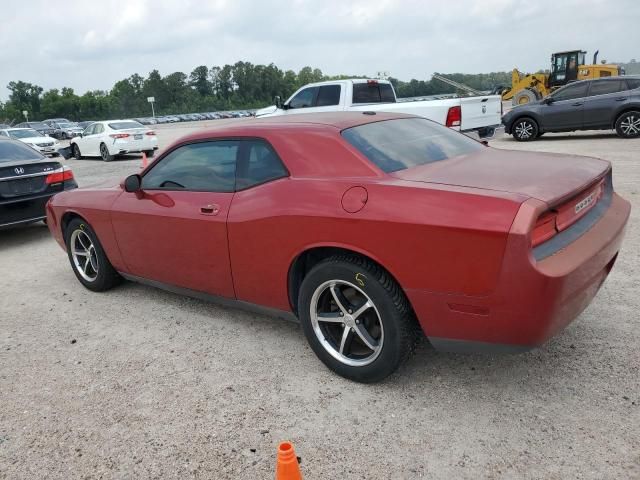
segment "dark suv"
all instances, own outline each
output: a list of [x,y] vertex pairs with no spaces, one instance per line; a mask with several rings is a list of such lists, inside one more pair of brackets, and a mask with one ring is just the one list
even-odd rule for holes
[[506,133],[512,134],[517,141],[532,141],[547,132],[562,132],[580,130],[615,129],[619,136],[625,138],[640,137],[640,77],[611,77],[580,81],[571,83],[539,101],[515,107],[502,117]]

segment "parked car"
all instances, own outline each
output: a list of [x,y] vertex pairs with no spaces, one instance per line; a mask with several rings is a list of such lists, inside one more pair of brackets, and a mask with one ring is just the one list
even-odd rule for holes
[[11,126],[6,124],[0,123],[0,129],[6,129],[11,128]]
[[505,126],[505,132],[512,135],[517,141],[531,141],[548,132],[563,132],[581,130],[593,130],[614,129],[621,138],[636,138],[640,136],[640,77],[628,77],[612,77],[574,82],[567,85],[541,100],[515,107],[504,116],[502,121]]
[[277,105],[260,109],[255,114],[259,117],[311,113],[346,111],[392,112],[418,115],[467,134],[482,138],[492,137],[499,128],[501,130],[502,101],[500,95],[489,95],[460,98],[434,99],[412,102],[398,102],[393,86],[389,81],[372,79],[351,79],[313,83],[303,86],[297,91],[283,104],[277,101]]
[[148,157],[153,157],[155,151],[158,147],[157,137],[153,131],[138,122],[131,120],[113,120],[107,121],[94,122],[78,137],[73,138],[70,145],[73,154],[76,159],[80,159],[84,157],[100,157],[105,161],[111,161],[118,155],[145,152]]
[[561,330],[589,304],[616,261],[631,205],[612,191],[610,162],[592,158],[494,149],[426,119],[408,115],[349,113],[299,115],[221,124],[215,129],[201,130],[177,141],[139,174],[130,175],[118,187],[84,189],[55,196],[48,211],[49,228],[61,247],[67,250],[73,272],[88,290],[106,291],[125,277],[201,298],[215,299],[299,319],[313,351],[328,367],[347,378],[367,382],[379,380],[394,371],[411,352],[420,327],[437,349],[456,351],[521,351],[537,346]]
[[40,221],[46,219],[45,206],[47,202],[54,194],[77,187],[72,171],[68,167],[64,167],[57,161],[52,161],[30,147],[19,141],[0,136],[0,227],[8,227]]
[[49,136],[53,137],[56,132],[54,128],[48,125],[43,122],[23,122],[14,126],[17,128],[30,128],[38,131],[41,135],[45,136]]
[[60,122],[51,120],[46,123],[55,129],[55,134],[56,138],[61,139],[70,139],[75,137],[82,133],[84,129],[75,123],[71,122]]
[[54,156],[59,156],[58,150],[60,146],[59,142],[55,139],[49,136],[46,136],[31,128],[11,128],[0,130],[0,136],[2,136],[18,140],[28,145],[42,154]]

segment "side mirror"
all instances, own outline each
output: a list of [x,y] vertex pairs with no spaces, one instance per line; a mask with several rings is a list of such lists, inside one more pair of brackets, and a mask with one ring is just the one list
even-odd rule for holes
[[77,135],[81,138],[83,137],[83,133],[82,132]]
[[138,174],[134,174],[127,177],[124,182],[124,189],[126,192],[133,193],[141,191],[141,176]]
[[543,102],[544,104],[549,105],[553,103],[554,101],[553,97],[549,96],[543,100]]

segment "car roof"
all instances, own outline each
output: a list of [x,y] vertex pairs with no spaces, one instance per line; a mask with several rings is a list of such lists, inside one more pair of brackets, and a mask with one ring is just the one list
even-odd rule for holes
[[275,128],[282,130],[290,129],[298,131],[306,126],[310,128],[321,127],[342,130],[356,126],[388,120],[408,118],[421,118],[414,115],[382,112],[338,112],[316,113],[283,115],[270,117],[260,117],[248,119],[240,119],[200,130],[181,139],[181,142],[203,139],[210,137],[237,136],[256,134]]
[[33,128],[21,127],[11,127],[13,128],[7,128],[2,130],[5,131],[12,131],[29,130],[33,130]]

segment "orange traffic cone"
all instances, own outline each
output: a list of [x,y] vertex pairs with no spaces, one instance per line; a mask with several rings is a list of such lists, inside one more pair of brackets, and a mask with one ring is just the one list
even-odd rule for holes
[[148,161],[147,157],[146,152],[143,151],[142,154],[142,167],[140,168],[145,169],[148,165]]
[[281,442],[278,448],[276,470],[276,474],[275,476],[276,480],[302,480],[302,476],[300,470],[298,462],[292,442],[284,441],[286,442]]

